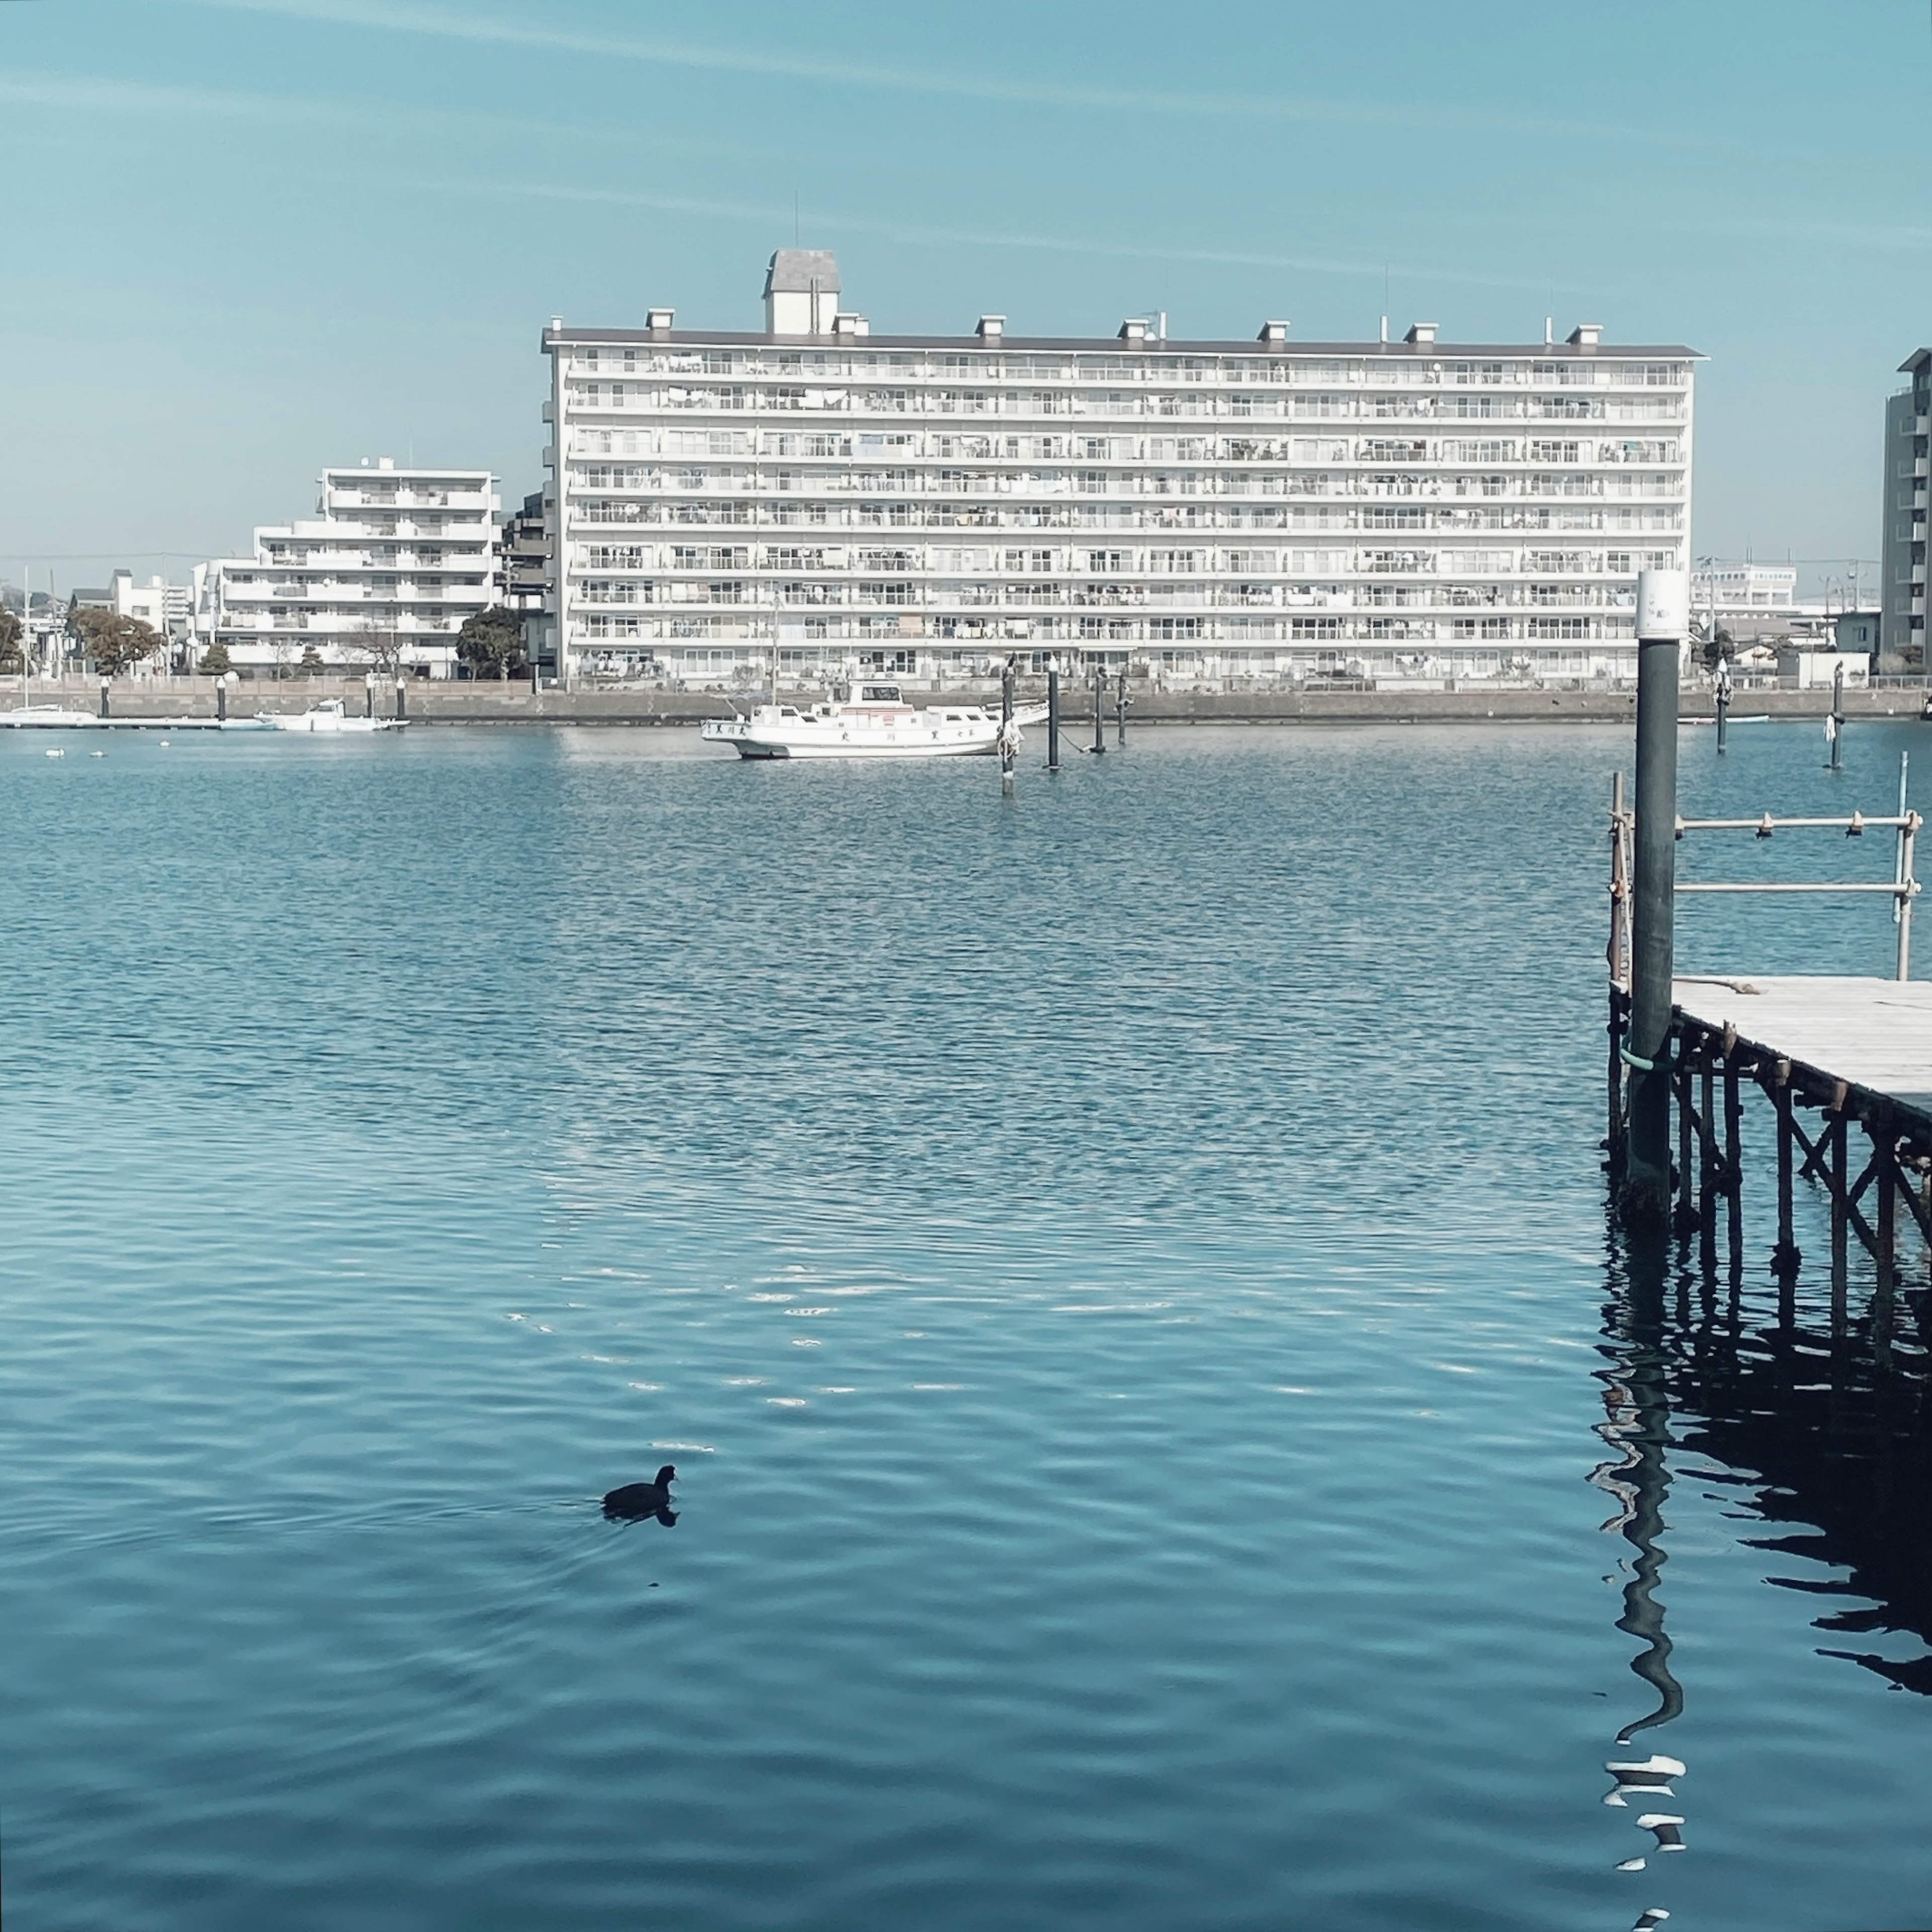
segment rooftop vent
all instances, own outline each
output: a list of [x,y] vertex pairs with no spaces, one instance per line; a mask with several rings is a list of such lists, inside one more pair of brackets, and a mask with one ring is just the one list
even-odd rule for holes
[[1149,325],[1146,319],[1130,318],[1124,321],[1118,332],[1118,339],[1134,344],[1143,343],[1148,338]]
[[1567,340],[1570,345],[1579,348],[1594,349],[1599,346],[1602,334],[1602,325],[1596,323],[1583,323],[1574,328]]
[[1256,339],[1264,343],[1280,343],[1286,340],[1290,325],[1287,320],[1270,320],[1264,322]]
[[835,335],[843,337],[862,337],[868,334],[869,326],[866,317],[854,312],[838,311],[835,314],[832,320],[832,330]]
[[1414,322],[1406,332],[1404,340],[1411,346],[1427,346],[1435,344],[1438,325],[1433,321]]
[[387,471],[394,470],[394,466],[393,456],[382,456],[377,458],[377,466],[380,470]]
[[1006,319],[1004,314],[982,314],[979,319],[976,331],[976,335],[983,341],[997,341],[1002,338]]
[[648,310],[646,314],[646,328],[652,332],[670,332],[674,326],[674,310],[669,308],[655,308]]
[[842,288],[836,256],[830,250],[778,250],[769,264],[764,293],[767,332],[778,334],[822,334],[832,333]]

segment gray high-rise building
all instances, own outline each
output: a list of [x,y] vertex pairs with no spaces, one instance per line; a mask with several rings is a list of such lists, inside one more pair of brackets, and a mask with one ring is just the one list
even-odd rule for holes
[[1906,670],[1927,670],[1926,635],[1928,428],[1932,428],[1932,349],[1921,347],[1900,366],[1910,385],[1887,400],[1885,435],[1881,562],[1881,651],[1892,665]]

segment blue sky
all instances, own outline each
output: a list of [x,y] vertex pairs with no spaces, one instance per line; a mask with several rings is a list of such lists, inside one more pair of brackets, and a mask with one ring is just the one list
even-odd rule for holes
[[794,236],[838,252],[848,302],[882,332],[962,332],[990,309],[1018,333],[1110,334],[1124,315],[1166,308],[1171,334],[1242,338],[1284,314],[1299,338],[1372,338],[1380,319],[1438,320],[1445,340],[1540,340],[1544,320],[1601,321],[1609,340],[1686,341],[1712,357],[1700,383],[1696,550],[1805,560],[1809,580],[1875,555],[1882,406],[1905,355],[1932,338],[1932,13],[1927,0],[1688,0],[1588,9],[1509,1],[1148,4],[1136,0],[675,8],[639,0],[0,0],[0,574],[37,560],[64,586],[122,562],[143,572],[236,548],[254,524],[308,512],[322,465],[380,453],[494,467],[509,497],[538,486],[545,319],[622,325],[666,302],[686,322],[756,328],[764,261]]

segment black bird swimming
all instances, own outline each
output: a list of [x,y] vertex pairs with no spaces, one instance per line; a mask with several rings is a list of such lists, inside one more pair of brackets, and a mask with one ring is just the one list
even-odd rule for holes
[[608,1492],[602,1499],[604,1516],[612,1520],[636,1521],[653,1516],[668,1527],[675,1523],[676,1517],[670,1508],[670,1484],[677,1476],[674,1466],[662,1466],[653,1482],[626,1484]]

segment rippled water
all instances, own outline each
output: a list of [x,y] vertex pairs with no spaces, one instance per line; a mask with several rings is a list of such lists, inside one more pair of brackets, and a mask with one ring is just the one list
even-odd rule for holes
[[[1607,1241],[1602,1199],[1603,804],[1626,734],[1571,729],[1139,732],[1130,750],[1000,795],[992,768],[740,767],[670,734],[443,730],[362,743],[180,738],[4,741],[4,1461],[7,1898],[15,1928],[1623,1928],[1661,1906],[1674,1931],[1919,1924],[1932,1898],[1929,1576],[1918,1252],[1888,1365],[1820,1332],[1812,1276],[1778,1328],[1760,1160],[1738,1299],[1683,1250],[1632,1264]],[[1909,725],[1859,727],[1834,782],[1810,726],[1685,737],[1688,800],[1889,809]],[[1686,920],[1690,964],[1886,970],[1884,913],[1709,904]],[[1680,1758],[1681,1856],[1601,1800],[1619,1731],[1663,1710],[1632,1747]],[[606,1523],[596,1496],[673,1462],[676,1526]]]

